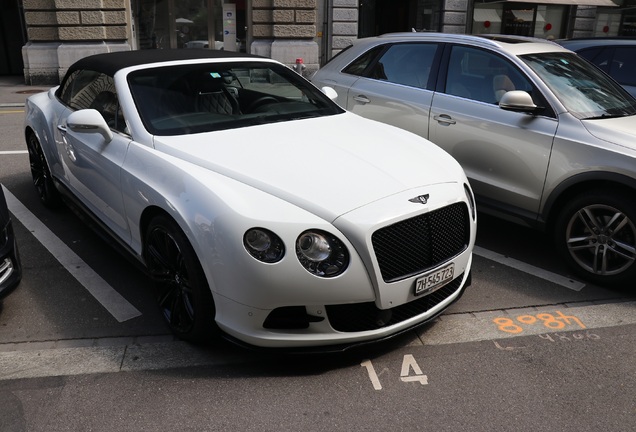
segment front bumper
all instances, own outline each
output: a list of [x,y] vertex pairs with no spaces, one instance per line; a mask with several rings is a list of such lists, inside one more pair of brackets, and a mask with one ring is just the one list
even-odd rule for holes
[[[217,310],[223,310],[225,317],[233,317],[232,321],[216,320],[228,340],[238,344],[253,348],[265,349],[270,348],[304,352],[330,352],[343,351],[361,345],[383,341],[397,336],[433,320],[460,298],[471,282],[470,272],[471,256],[466,271],[437,291],[391,309],[378,309],[374,302],[333,305],[310,305],[293,307],[297,310],[302,309],[304,314],[290,312],[290,316],[296,320],[289,322],[289,328],[266,328],[263,324],[268,322],[275,310],[262,310],[243,305],[226,298],[216,298]],[[303,315],[308,318],[302,325]]]

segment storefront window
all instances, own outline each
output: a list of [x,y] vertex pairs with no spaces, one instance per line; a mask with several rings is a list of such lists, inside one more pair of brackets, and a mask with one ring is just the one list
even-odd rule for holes
[[630,1],[626,1],[624,7],[626,8],[623,14],[622,24],[621,24],[619,32],[619,36],[633,37],[636,36],[636,0],[632,0]]
[[416,29],[422,31],[440,31],[440,20],[441,0],[420,0],[418,4],[418,8]]
[[[537,18],[535,28],[534,37],[549,39],[557,39],[566,37],[566,32],[565,23],[568,10],[566,6],[554,5],[537,5]],[[543,22],[538,19],[539,15],[543,18]]]
[[603,8],[598,8],[594,28],[593,37],[615,36],[618,35],[621,21],[621,12],[617,10],[610,10]]
[[565,6],[557,5],[551,5],[496,3],[476,4],[473,13],[472,34],[502,34],[528,36],[549,39],[554,39],[565,37],[565,29],[564,22],[567,10]]
[[502,34],[502,22],[503,6],[500,4],[491,5],[487,4],[480,4],[475,6],[473,13],[473,34]]
[[137,49],[199,48],[224,49],[234,51],[245,51],[245,40],[246,36],[245,25],[246,0],[132,0],[133,16],[135,27]]
[[440,31],[440,20],[441,0],[359,0],[359,17],[358,36],[362,38],[392,32],[425,31]]

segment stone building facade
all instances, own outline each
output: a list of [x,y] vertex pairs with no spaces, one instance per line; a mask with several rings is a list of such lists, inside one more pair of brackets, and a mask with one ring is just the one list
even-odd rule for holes
[[70,65],[80,58],[93,54],[121,50],[129,50],[130,26],[130,15],[126,0],[23,0],[24,17],[26,25],[28,42],[22,49],[25,80],[26,84],[57,84]]
[[274,58],[293,67],[300,58],[304,65],[303,74],[307,76],[356,39],[389,31],[425,30],[452,33],[473,33],[504,32],[520,24],[505,24],[506,16],[529,16],[531,21],[521,25],[530,35],[545,38],[620,34],[622,25],[636,27],[636,11],[633,19],[628,16],[629,10],[636,10],[636,0],[580,0],[578,6],[572,6],[572,0],[539,0],[543,3],[520,3],[516,1],[462,0],[9,0],[21,3],[27,39],[22,49],[25,83],[30,84],[56,84],[71,64],[79,58],[92,54],[110,51],[201,46],[227,47],[225,18],[229,11],[237,11],[236,44],[230,44],[228,48]]

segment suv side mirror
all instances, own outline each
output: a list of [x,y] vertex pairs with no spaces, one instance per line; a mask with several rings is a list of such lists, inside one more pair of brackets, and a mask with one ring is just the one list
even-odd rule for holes
[[524,91],[517,90],[513,90],[505,93],[501,98],[499,105],[501,109],[520,112],[532,112],[536,111],[539,107],[534,103],[530,94]]
[[335,89],[331,87],[326,86],[321,88],[321,91],[328,97],[333,101],[335,102],[338,96],[338,95]]

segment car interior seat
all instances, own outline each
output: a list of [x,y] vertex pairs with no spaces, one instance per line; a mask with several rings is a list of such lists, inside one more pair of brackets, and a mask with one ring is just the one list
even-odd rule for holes
[[511,91],[516,89],[511,79],[506,75],[497,75],[493,77],[493,90],[495,95],[495,99],[497,103],[501,100],[501,98],[506,92]]
[[224,84],[223,79],[208,77],[201,83],[196,98],[196,106],[198,110],[203,111],[220,114],[236,114],[240,113],[240,106],[235,96],[228,90]]

